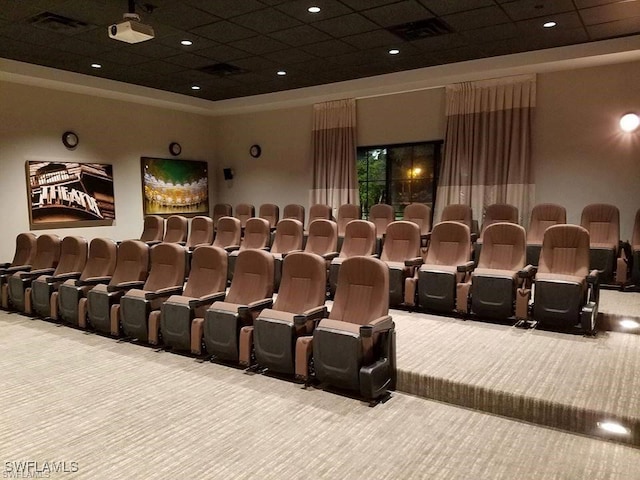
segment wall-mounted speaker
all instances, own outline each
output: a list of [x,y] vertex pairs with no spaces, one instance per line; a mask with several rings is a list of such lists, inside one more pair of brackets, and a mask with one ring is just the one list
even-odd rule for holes
[[231,168],[225,168],[223,169],[224,179],[227,180],[232,180],[233,178],[233,172]]

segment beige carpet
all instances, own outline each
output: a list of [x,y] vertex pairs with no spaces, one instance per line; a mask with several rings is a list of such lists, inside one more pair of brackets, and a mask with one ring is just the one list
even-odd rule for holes
[[601,433],[596,427],[597,422],[616,419],[632,430],[634,434],[620,439],[640,446],[640,336],[614,332],[599,332],[596,338],[538,330],[524,330],[509,326],[423,314],[396,311],[398,363],[398,389],[411,394],[590,435]]
[[640,450],[489,415],[397,393],[386,403],[371,409],[361,402],[319,390],[305,390],[288,382],[209,363],[201,364],[190,358],[138,346],[19,316],[0,313],[0,401],[3,409],[0,418],[0,469],[6,470],[6,462],[29,461],[78,462],[78,473],[52,473],[53,479],[168,479],[179,478],[316,479],[414,479],[632,479],[639,478]]

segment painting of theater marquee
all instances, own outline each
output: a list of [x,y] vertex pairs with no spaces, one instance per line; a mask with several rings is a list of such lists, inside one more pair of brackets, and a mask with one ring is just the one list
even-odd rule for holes
[[208,162],[141,157],[142,175],[143,201],[144,214],[168,215],[177,214],[186,216],[208,214],[209,210],[208,187]]
[[107,164],[30,161],[26,161],[31,228],[69,227],[111,225],[115,217],[115,208],[112,165]]

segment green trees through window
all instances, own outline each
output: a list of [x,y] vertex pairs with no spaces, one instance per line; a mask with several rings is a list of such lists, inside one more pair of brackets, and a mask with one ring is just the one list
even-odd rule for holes
[[442,145],[442,141],[432,141],[419,143],[365,147],[359,147],[357,151],[357,164],[360,200],[364,218],[368,218],[368,213],[371,206],[377,203],[388,203],[394,207],[397,219],[402,218],[403,210],[406,205],[413,202],[425,203],[433,208],[437,183],[437,177]]

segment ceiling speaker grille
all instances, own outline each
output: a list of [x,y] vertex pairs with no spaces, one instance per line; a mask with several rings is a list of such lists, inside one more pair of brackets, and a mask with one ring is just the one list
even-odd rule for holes
[[431,18],[429,19],[421,20],[395,26],[388,28],[388,31],[406,41],[410,41],[433,37],[448,34],[453,32],[452,28],[443,21],[437,18]]
[[43,12],[29,19],[27,22],[36,27],[45,29],[61,33],[72,33],[74,34],[91,26],[85,22],[49,12]]
[[238,74],[245,73],[248,71],[236,66],[226,63],[219,63],[203,67],[199,71],[220,77],[226,77]]

